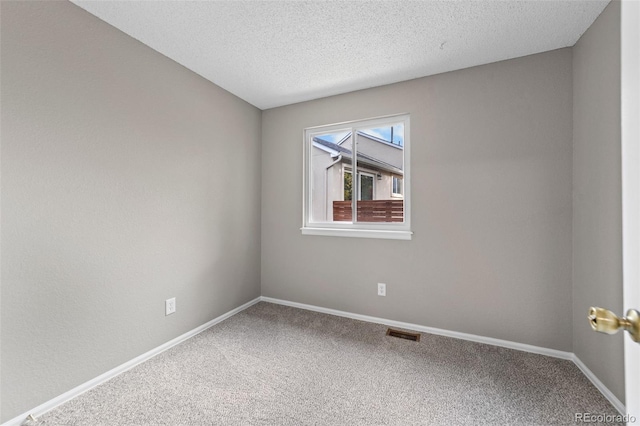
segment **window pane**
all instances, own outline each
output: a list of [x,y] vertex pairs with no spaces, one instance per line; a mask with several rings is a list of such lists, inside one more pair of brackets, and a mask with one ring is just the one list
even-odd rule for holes
[[356,130],[357,169],[359,177],[359,189],[357,201],[357,222],[404,222],[404,200],[402,194],[402,178],[404,174],[404,124],[398,124],[372,128],[361,128]]
[[360,177],[361,187],[360,196],[360,200],[373,200],[373,176],[367,175],[363,175],[361,172]]
[[354,198],[352,198],[353,194],[353,189],[352,184],[353,182],[352,177],[352,173],[349,171],[345,170],[344,175],[344,185],[343,192],[344,190],[344,195],[343,199],[346,201],[350,201]]
[[310,221],[316,222],[351,221],[351,205],[350,201],[352,190],[351,173],[346,173],[345,165],[350,166],[351,158],[351,151],[343,146],[344,139],[349,132],[339,132],[312,136],[310,143],[311,162],[310,191],[311,198],[310,203]]
[[393,184],[392,187],[393,187],[392,192],[394,196],[402,195],[402,178],[400,178],[396,176],[395,175],[392,179]]

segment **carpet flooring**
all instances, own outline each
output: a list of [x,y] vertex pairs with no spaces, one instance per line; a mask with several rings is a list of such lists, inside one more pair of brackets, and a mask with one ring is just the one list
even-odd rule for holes
[[45,425],[531,425],[574,424],[574,413],[586,412],[616,415],[616,411],[571,361],[423,333],[419,343],[386,336],[386,326],[261,302],[45,414],[30,424]]

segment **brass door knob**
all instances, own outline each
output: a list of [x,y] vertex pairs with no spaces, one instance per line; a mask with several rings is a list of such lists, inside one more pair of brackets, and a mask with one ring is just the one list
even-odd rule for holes
[[606,309],[595,307],[590,307],[589,312],[588,319],[593,330],[596,331],[608,334],[614,334],[620,329],[626,330],[630,335],[633,341],[640,342],[640,313],[634,309],[629,309],[626,314],[626,317],[621,318],[617,317],[614,313]]

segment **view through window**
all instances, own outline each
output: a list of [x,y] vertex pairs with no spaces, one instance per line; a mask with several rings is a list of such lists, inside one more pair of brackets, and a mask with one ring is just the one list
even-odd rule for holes
[[401,225],[408,225],[406,181],[407,175],[408,115],[350,123],[346,126],[327,126],[305,130],[305,136],[307,145],[306,207],[305,226],[336,227],[383,229],[385,225],[394,225],[398,230]]

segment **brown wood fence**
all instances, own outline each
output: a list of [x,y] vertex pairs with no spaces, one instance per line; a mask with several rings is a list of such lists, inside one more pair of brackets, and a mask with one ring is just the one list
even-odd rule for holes
[[[359,222],[403,222],[403,209],[404,203],[402,199],[396,200],[383,200],[361,201],[357,201],[358,219]],[[333,221],[352,221],[352,201],[333,201]]]

